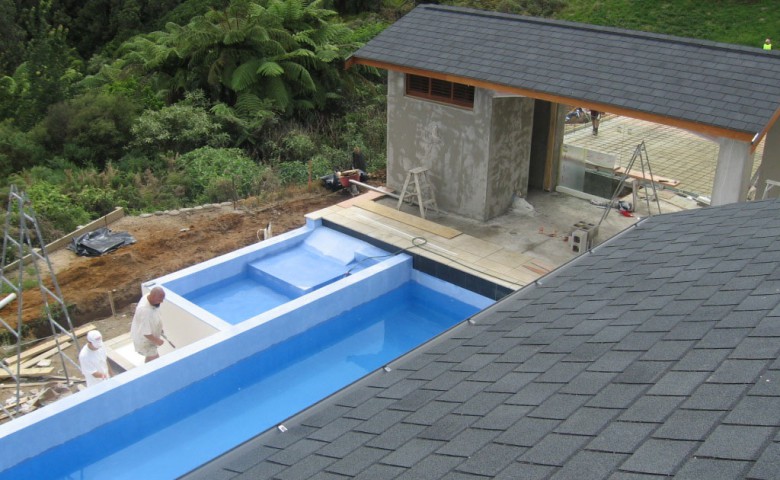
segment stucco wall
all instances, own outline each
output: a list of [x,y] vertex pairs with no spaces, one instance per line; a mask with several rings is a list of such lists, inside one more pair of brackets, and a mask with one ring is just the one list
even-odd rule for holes
[[533,121],[534,100],[526,97],[510,96],[494,96],[492,100],[491,135],[488,175],[487,196],[485,206],[485,218],[489,219],[502,214],[511,206],[514,194],[525,196],[528,190],[531,144]]
[[511,203],[514,192],[526,190],[532,125],[533,101],[517,96],[498,96],[492,91],[476,88],[473,110],[404,96],[404,74],[389,71],[388,79],[387,184],[400,192],[408,170],[420,166],[427,167],[436,193],[436,199],[439,209],[479,220],[486,220],[504,213]]

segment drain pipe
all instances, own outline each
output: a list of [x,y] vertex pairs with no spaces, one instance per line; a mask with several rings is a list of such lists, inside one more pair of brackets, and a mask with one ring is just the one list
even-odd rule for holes
[[397,195],[388,191],[372,186],[356,180],[350,179],[349,182],[358,186],[390,196],[397,199],[400,198],[399,195]]
[[16,293],[12,293],[0,301],[0,309],[1,309],[7,305],[12,301],[17,298],[17,297]]

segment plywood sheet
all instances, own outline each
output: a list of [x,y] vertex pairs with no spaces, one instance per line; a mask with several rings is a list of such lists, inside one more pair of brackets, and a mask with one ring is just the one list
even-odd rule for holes
[[447,239],[451,239],[461,234],[460,231],[417,217],[371,201],[365,201],[354,204],[355,206],[382,216],[414,227],[434,234]]

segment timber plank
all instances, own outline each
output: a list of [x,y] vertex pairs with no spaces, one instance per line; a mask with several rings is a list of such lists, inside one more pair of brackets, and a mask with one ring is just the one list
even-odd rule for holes
[[[21,360],[29,359],[29,358],[40,354],[52,348],[52,347],[56,348],[56,341],[53,337],[52,339],[24,351],[20,354]],[[76,337],[80,337],[92,330],[96,328],[93,324],[87,324],[74,330]],[[14,365],[17,361],[17,356],[6,357],[4,361],[6,365]],[[61,340],[69,337],[69,335],[63,334],[58,334],[57,339]]]
[[417,228],[434,234],[447,239],[451,239],[461,234],[460,231],[423,219],[371,201],[363,201],[355,204],[355,206],[372,212],[382,216]]
[[[21,366],[23,370],[24,369],[32,367],[39,363],[40,361],[48,358],[58,353],[57,347],[55,347],[31,359],[22,362]],[[60,349],[64,350],[72,344],[69,340],[64,340],[60,345]]]
[[[20,372],[20,377],[37,377],[46,376],[54,371],[54,367],[42,367],[40,368],[32,368],[22,369]],[[12,378],[11,374],[3,370],[0,370],[0,379]]]

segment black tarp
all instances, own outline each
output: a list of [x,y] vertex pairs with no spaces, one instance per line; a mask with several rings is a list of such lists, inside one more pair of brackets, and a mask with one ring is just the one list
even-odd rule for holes
[[74,238],[68,248],[76,253],[77,255],[90,257],[99,256],[117,249],[123,246],[132,244],[136,242],[135,238],[127,232],[112,232],[109,228],[102,227],[93,231]]

